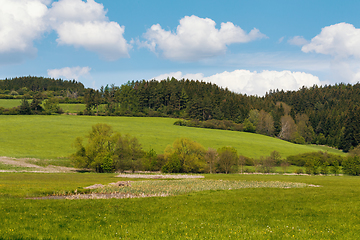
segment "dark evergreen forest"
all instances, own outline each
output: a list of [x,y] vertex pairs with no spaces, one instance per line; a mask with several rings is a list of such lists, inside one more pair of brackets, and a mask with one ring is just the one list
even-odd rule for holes
[[83,84],[74,80],[67,80],[57,79],[38,77],[29,76],[27,77],[16,77],[16,78],[0,80],[0,92],[1,98],[10,98],[15,96],[27,94],[31,96],[35,95],[38,92],[55,92],[54,95],[57,96],[64,96],[67,94],[76,92],[76,96],[83,95],[85,88]]
[[[5,92],[18,91],[25,88],[34,92],[49,91],[55,91],[61,96],[67,93],[68,97],[75,99],[82,95],[81,100],[86,106],[86,110],[81,114],[89,114],[123,116],[140,116],[173,117],[187,119],[176,124],[191,126],[217,128],[251,132],[277,137],[300,144],[311,143],[330,146],[348,151],[360,144],[360,84],[342,84],[308,87],[304,87],[296,91],[287,91],[271,90],[263,97],[235,93],[212,84],[201,81],[169,79],[158,81],[132,81],[120,86],[111,85],[103,87],[99,90],[87,89],[80,82],[34,77],[25,77],[6,80],[0,80],[0,94]],[[99,112],[99,105],[103,105],[103,110]]]

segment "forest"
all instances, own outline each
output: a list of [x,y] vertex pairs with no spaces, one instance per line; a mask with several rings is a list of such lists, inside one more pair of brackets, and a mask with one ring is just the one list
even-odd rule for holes
[[[310,143],[329,146],[341,149],[347,152],[360,144],[360,84],[340,84],[320,86],[304,87],[296,91],[271,90],[264,96],[249,96],[245,94],[235,93],[211,83],[195,80],[169,78],[161,81],[152,80],[130,81],[120,86],[111,85],[103,86],[98,90],[89,88],[85,89],[83,84],[76,82],[34,77],[24,77],[7,80],[0,80],[0,95],[7,96],[16,91],[21,99],[21,90],[26,88],[27,94],[23,93],[23,98],[29,97],[34,99],[40,94],[44,98],[54,98],[63,102],[65,98],[69,102],[83,102],[86,106],[86,110],[77,114],[119,116],[136,116],[171,117],[183,119],[176,124],[186,126],[215,128],[258,133],[279,138],[299,144]],[[14,113],[21,114],[20,110]],[[99,110],[100,105],[104,106]],[[32,114],[28,110],[27,114]]]

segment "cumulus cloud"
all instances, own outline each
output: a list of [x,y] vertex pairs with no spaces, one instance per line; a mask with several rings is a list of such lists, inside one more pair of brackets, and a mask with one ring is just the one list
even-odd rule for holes
[[16,56],[9,62],[20,61],[25,57],[34,56],[37,50],[33,45],[34,40],[41,38],[45,32],[53,30],[57,31],[58,37],[57,42],[61,45],[70,45],[76,47],[82,47],[90,51],[96,52],[104,59],[109,61],[116,60],[122,57],[129,57],[128,51],[131,47],[123,37],[125,27],[118,24],[119,23],[109,21],[106,15],[107,12],[102,4],[97,3],[93,0],[88,0],[85,2],[81,0],[60,0],[51,4],[52,0],[0,0],[0,62],[10,55]]
[[123,36],[124,31],[124,27],[119,26],[119,24],[112,22],[87,22],[83,23],[69,22],[65,22],[57,28],[57,30],[59,37],[56,41],[61,45],[72,45],[76,47],[83,47],[88,50],[98,53],[100,56],[106,60],[113,61],[118,59],[122,57],[129,57],[128,50],[130,47],[127,43]]
[[334,56],[338,58],[346,58],[351,56],[359,58],[360,56],[360,29],[355,28],[352,24],[344,23],[339,23],[334,25],[328,26],[323,28],[320,33],[312,39],[310,43],[307,44],[302,47],[302,51],[306,53],[312,52],[330,55]]
[[78,80],[80,77],[89,75],[91,68],[87,67],[81,67],[77,66],[79,67],[71,67],[73,68],[67,67],[59,69],[49,69],[47,72],[49,77],[56,79],[60,78],[71,79],[69,80],[73,79]]
[[87,0],[87,2],[83,2],[82,0],[60,0],[60,1],[52,3],[52,7],[49,10],[48,18],[54,26],[63,22],[80,22],[85,23],[83,22],[100,21],[108,21],[108,18],[106,16],[107,12],[102,4],[97,3],[93,0]]
[[258,29],[254,28],[248,33],[239,27],[230,22],[222,23],[220,29],[215,28],[216,24],[212,19],[206,18],[202,18],[192,15],[194,16],[186,16],[180,20],[180,23],[177,27],[176,32],[168,31],[165,30],[158,24],[153,25],[144,35],[144,39],[148,40],[140,44],[140,46],[146,46],[151,50],[155,52],[160,51],[165,58],[176,60],[194,61],[223,54],[226,52],[228,45],[235,43],[244,43],[267,37],[263,34]]
[[202,80],[206,82],[210,82],[222,87],[238,93],[262,96],[271,89],[296,90],[304,86],[309,87],[315,85],[313,84],[322,85],[318,77],[307,73],[302,72],[280,71],[271,71],[265,70],[261,72],[252,72],[248,70],[236,70],[232,72],[227,72],[227,71],[204,78],[202,73],[195,74],[198,78],[191,78],[186,75],[184,75],[180,72],[176,72],[167,74],[163,74],[153,79],[161,80],[170,77],[174,77],[178,79],[184,78]]
[[294,37],[289,39],[288,42],[289,44],[298,46],[302,46],[308,43],[308,41],[302,36],[294,36]]
[[0,55],[10,53],[22,53],[25,55],[32,55],[37,52],[33,45],[33,40],[40,38],[47,29],[47,24],[42,20],[47,13],[47,5],[50,1],[38,0],[1,0],[0,15]]
[[103,59],[111,61],[116,60],[122,57],[129,57],[128,51],[131,47],[123,37],[125,27],[115,22],[110,22],[106,16],[106,12],[103,5],[95,2],[94,0],[87,0],[87,2],[83,2],[82,0],[62,0],[53,3],[48,15],[49,21],[51,25],[56,31],[58,35],[57,42],[61,45],[71,45],[77,47],[83,47],[88,50],[95,52],[100,55]]
[[321,32],[317,35],[307,44],[302,47],[302,51],[306,53],[314,52],[325,55],[332,56],[332,60],[330,62],[330,67],[331,77],[335,79],[336,82],[346,82],[355,83],[360,81],[360,29],[356,28],[351,24],[343,22],[322,28]]

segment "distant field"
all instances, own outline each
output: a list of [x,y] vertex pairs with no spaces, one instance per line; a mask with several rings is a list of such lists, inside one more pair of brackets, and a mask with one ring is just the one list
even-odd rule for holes
[[293,176],[273,175],[205,174],[205,179],[200,181],[215,180],[275,181],[314,184],[321,187],[287,188],[249,188],[225,190],[210,190],[183,194],[171,197],[159,197],[130,199],[36,200],[23,198],[69,192],[98,183],[105,184],[122,180],[130,180],[116,178],[114,174],[75,173],[67,174],[5,173],[0,173],[0,239],[230,239],[359,239],[360,231],[360,219],[359,215],[360,203],[360,178],[345,176]]
[[67,158],[73,151],[72,144],[77,136],[86,136],[90,130],[92,125],[99,123],[106,123],[113,126],[114,130],[124,134],[128,133],[133,136],[137,137],[145,150],[150,150],[152,147],[158,154],[163,153],[166,146],[172,143],[176,138],[185,137],[192,139],[202,144],[207,148],[211,147],[216,149],[225,146],[232,146],[236,148],[239,154],[250,157],[255,157],[266,156],[276,149],[284,157],[295,154],[321,150],[343,155],[341,151],[321,146],[311,146],[294,144],[274,138],[256,134],[241,132],[195,128],[177,126],[173,125],[176,119],[168,118],[155,118],[115,117],[80,116],[60,115],[38,116],[40,115],[22,116],[10,116],[0,115],[0,156],[17,157],[27,157],[47,159]]
[[21,104],[21,100],[19,99],[0,99],[0,107],[7,108],[11,108],[19,106]]
[[85,104],[59,104],[60,108],[62,108],[64,113],[68,113],[66,112],[72,113],[76,113],[80,111],[84,111],[85,109]]
[[[59,105],[63,110],[64,112],[75,113],[82,111],[85,109],[85,104],[59,104]],[[0,107],[9,108],[11,108],[19,106],[21,104],[21,100],[17,99],[0,99]],[[31,102],[31,100],[28,101]]]

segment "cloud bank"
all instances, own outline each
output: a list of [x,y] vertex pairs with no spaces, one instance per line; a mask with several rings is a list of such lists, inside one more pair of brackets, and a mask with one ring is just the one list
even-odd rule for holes
[[248,70],[236,70],[232,72],[227,72],[227,71],[206,77],[201,73],[193,74],[187,74],[183,75],[182,72],[174,72],[167,74],[162,74],[152,79],[161,80],[173,77],[180,79],[184,78],[187,79],[202,80],[206,82],[210,82],[224,88],[227,88],[232,91],[242,94],[264,96],[270,89],[289,90],[297,90],[304,86],[309,87],[315,85],[322,85],[318,77],[307,73],[302,72],[280,71],[271,71],[265,70],[261,72],[252,72]]
[[49,77],[56,79],[60,78],[69,79],[73,79],[77,80],[82,76],[90,75],[89,74],[91,68],[87,67],[81,67],[77,66],[79,67],[72,67],[74,68],[67,67],[59,69],[49,69],[47,72]]
[[236,43],[244,43],[267,37],[258,30],[255,28],[248,33],[239,27],[230,22],[222,23],[220,29],[215,28],[216,24],[212,19],[206,18],[201,18],[193,15],[182,18],[175,32],[165,30],[158,24],[153,25],[143,36],[147,40],[139,45],[146,46],[154,52],[160,52],[165,58],[173,60],[194,61],[206,58],[220,55],[225,53],[228,45]]
[[16,54],[21,53],[24,57],[34,55],[37,51],[33,44],[35,40],[40,38],[47,32],[54,30],[58,35],[57,41],[59,45],[68,45],[76,47],[82,47],[89,51],[99,54],[101,58],[111,61],[116,60],[122,57],[129,57],[128,51],[131,47],[123,37],[125,27],[118,24],[119,23],[109,21],[106,16],[106,12],[103,5],[91,0],[84,2],[81,0],[61,0],[54,2],[49,6],[52,0],[1,0],[0,17],[0,55]]

